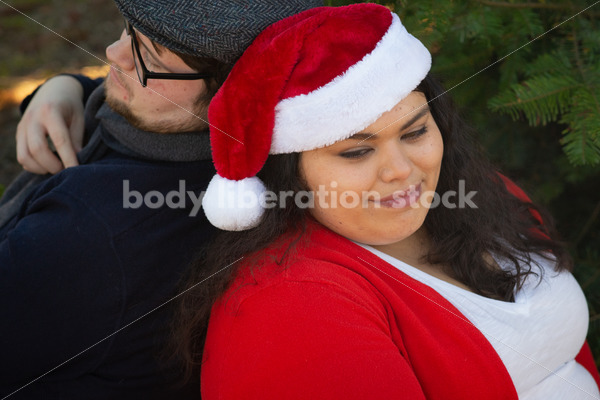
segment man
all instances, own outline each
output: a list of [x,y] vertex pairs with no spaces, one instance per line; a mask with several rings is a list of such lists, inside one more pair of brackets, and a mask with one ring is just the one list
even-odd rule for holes
[[[198,381],[178,386],[179,369],[159,356],[169,337],[169,305],[163,305],[177,294],[177,285],[189,262],[214,232],[199,209],[201,195],[213,174],[206,118],[206,107],[233,63],[254,38],[266,25],[322,3],[316,0],[275,0],[247,1],[169,0],[143,1],[115,0],[126,21],[126,30],[105,52],[112,67],[106,81],[91,93],[85,109],[85,145],[78,155],[78,167],[66,169],[53,176],[25,173],[7,190],[0,207],[0,354],[0,398],[23,399],[180,399],[199,397]],[[59,85],[65,90],[82,91],[72,77],[51,79],[46,85]],[[29,170],[43,169],[44,161]]]

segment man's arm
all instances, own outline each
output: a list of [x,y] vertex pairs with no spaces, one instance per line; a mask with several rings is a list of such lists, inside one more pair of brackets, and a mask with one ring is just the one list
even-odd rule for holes
[[[23,116],[17,128],[17,159],[24,169],[39,174],[56,173],[64,168],[78,165],[76,154],[81,148],[83,139],[84,123],[83,105],[91,93],[102,81],[101,79],[94,80],[80,75],[60,75],[50,79],[25,99],[20,106]],[[49,137],[57,151],[58,157],[49,148],[47,137]]]

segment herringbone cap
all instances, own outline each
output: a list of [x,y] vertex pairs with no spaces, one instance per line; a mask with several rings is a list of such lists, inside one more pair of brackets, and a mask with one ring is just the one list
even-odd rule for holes
[[152,40],[168,49],[195,56],[213,58],[226,63],[234,63],[262,30],[273,23],[305,10],[323,5],[323,0],[114,0],[123,15],[139,31]]

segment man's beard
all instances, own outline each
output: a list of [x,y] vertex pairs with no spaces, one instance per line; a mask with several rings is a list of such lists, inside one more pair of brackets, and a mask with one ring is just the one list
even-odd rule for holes
[[132,113],[130,108],[125,104],[112,96],[107,86],[105,102],[113,111],[122,116],[134,127],[141,130],[151,132],[164,134],[185,132],[202,131],[208,129],[208,123],[196,115],[207,115],[207,106],[204,101],[196,103],[203,104],[194,110],[194,114],[190,116],[196,119],[195,123],[191,122],[179,124],[167,121],[149,122],[145,121]]

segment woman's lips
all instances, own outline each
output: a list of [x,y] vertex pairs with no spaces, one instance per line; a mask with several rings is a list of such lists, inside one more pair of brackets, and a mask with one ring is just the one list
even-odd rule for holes
[[411,206],[416,203],[421,195],[421,184],[417,185],[411,185],[408,189],[396,191],[393,194],[380,199],[379,201],[374,201],[375,205],[382,207],[393,208],[402,208],[406,207]]

